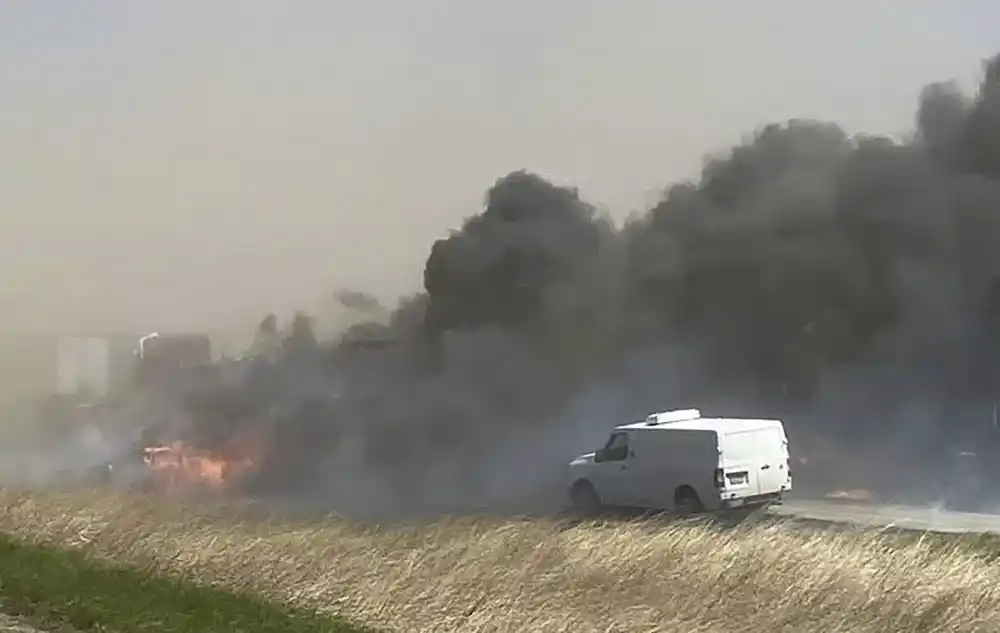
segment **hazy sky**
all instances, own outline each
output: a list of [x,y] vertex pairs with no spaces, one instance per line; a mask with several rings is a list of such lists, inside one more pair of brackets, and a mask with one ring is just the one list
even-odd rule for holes
[[369,289],[386,298],[418,289],[429,244],[480,207],[483,192],[498,176],[522,166],[569,184],[619,217],[649,204],[662,186],[695,173],[705,152],[724,148],[762,122],[794,116],[836,119],[853,131],[897,132],[909,128],[919,88],[934,79],[975,80],[981,59],[995,53],[1000,6],[982,1],[885,0],[875,3],[833,1],[506,0],[502,2],[370,0],[176,0],[60,2],[0,0],[0,327],[12,330],[225,328],[255,322],[268,310],[314,309],[338,286]]

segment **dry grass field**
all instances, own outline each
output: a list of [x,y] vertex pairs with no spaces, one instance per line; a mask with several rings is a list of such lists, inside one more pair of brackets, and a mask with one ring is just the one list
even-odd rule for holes
[[287,522],[234,510],[194,510],[106,494],[27,494],[0,490],[0,530],[25,541],[83,549],[96,556],[264,594],[276,600],[346,615],[355,621],[394,631],[608,632],[612,631],[741,632],[990,632],[1000,631],[1000,567],[970,544],[933,538],[907,539],[884,534],[759,523],[726,530],[696,524],[669,524],[661,521],[575,524],[565,521],[453,518],[427,524],[373,526],[341,521]]

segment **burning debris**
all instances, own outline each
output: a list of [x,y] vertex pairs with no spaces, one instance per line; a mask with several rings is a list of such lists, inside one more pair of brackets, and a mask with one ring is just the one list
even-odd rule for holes
[[143,448],[143,461],[151,472],[150,487],[156,490],[168,492],[228,492],[238,488],[253,471],[259,463],[257,455],[233,451],[215,453],[190,446],[180,441],[176,441],[168,445]]

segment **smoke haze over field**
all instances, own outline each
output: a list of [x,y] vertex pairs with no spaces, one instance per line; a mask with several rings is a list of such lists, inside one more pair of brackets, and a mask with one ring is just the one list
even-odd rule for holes
[[72,6],[14,1],[0,7],[0,56],[18,61],[0,68],[0,298],[4,330],[219,330],[249,326],[266,311],[314,310],[338,286],[366,288],[385,300],[417,290],[428,245],[476,207],[484,187],[499,175],[523,166],[576,187],[618,219],[650,203],[665,184],[695,173],[703,153],[724,147],[760,123],[796,116],[842,121],[851,130],[892,132],[908,127],[915,93],[930,78],[974,75],[970,61],[992,54],[991,4],[972,1],[950,9],[936,2],[889,0],[875,8],[823,0],[764,4],[546,1],[470,5],[449,0],[352,2],[300,1],[292,7],[259,0],[230,4],[100,0]]
[[[16,32],[33,62],[0,78],[15,87],[0,114],[6,152],[0,156],[0,203],[19,212],[0,217],[4,283],[8,329],[203,329],[315,306],[323,292],[346,286],[391,296],[424,289],[392,312],[363,292],[340,293],[333,301],[361,320],[338,344],[314,345],[301,319],[278,364],[258,366],[238,388],[201,401],[204,442],[270,415],[280,448],[341,506],[379,510],[402,504],[460,506],[522,499],[558,485],[563,462],[601,440],[611,424],[656,408],[696,406],[710,412],[782,414],[800,438],[814,434],[920,454],[958,431],[976,433],[992,402],[1000,364],[991,352],[1000,300],[1000,262],[992,245],[1000,226],[1000,71],[994,62],[968,96],[949,83],[920,87],[988,55],[972,32],[949,38],[958,18],[913,1],[857,9],[831,3],[771,3],[757,8],[672,8],[636,3],[613,11],[602,4],[543,5],[527,21],[511,3],[485,10],[448,5],[300,5],[302,13],[251,2],[234,15],[161,4],[161,13],[125,13],[109,2],[76,17],[107,32],[59,34],[65,50],[31,41],[28,26]],[[695,158],[756,129],[743,143],[709,160],[694,180],[685,182]],[[52,37],[50,10],[14,9],[15,16]],[[74,45],[103,70],[83,82]],[[616,220],[646,201],[653,207],[625,224]],[[349,343],[374,339],[393,345],[359,349]],[[858,132],[902,133],[902,138],[854,135]],[[120,46],[143,52],[121,58]]]
[[[1000,371],[996,334],[1000,321],[1000,264],[994,245],[1000,224],[1000,56],[984,63],[981,85],[969,96],[950,83],[931,83],[919,94],[915,131],[902,141],[883,136],[849,135],[836,124],[800,119],[765,126],[730,151],[707,161],[697,181],[674,184],[651,210],[618,229],[575,190],[526,171],[510,172],[488,189],[483,209],[431,248],[424,270],[424,292],[383,317],[350,328],[339,345],[316,345],[300,316],[294,323],[279,364],[265,369],[238,398],[257,399],[262,385],[294,406],[276,428],[299,439],[282,449],[321,469],[312,475],[340,502],[365,506],[493,504],[558,489],[561,463],[600,441],[610,425],[660,407],[695,405],[717,413],[782,415],[795,436],[850,441],[859,455],[873,447],[906,478],[914,476],[902,464],[943,457],[942,449],[985,440]],[[378,313],[378,302],[357,292],[339,294],[344,307]],[[391,346],[357,350],[356,342],[393,341]],[[335,393],[335,403],[320,404],[313,399]]]

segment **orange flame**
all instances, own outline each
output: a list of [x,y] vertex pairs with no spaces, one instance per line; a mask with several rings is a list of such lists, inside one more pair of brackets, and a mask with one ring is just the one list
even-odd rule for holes
[[257,461],[252,454],[230,454],[234,451],[228,451],[224,454],[214,454],[191,447],[179,441],[167,445],[144,448],[144,461],[155,474],[155,484],[170,491],[193,490],[221,491],[238,481],[252,470]]

